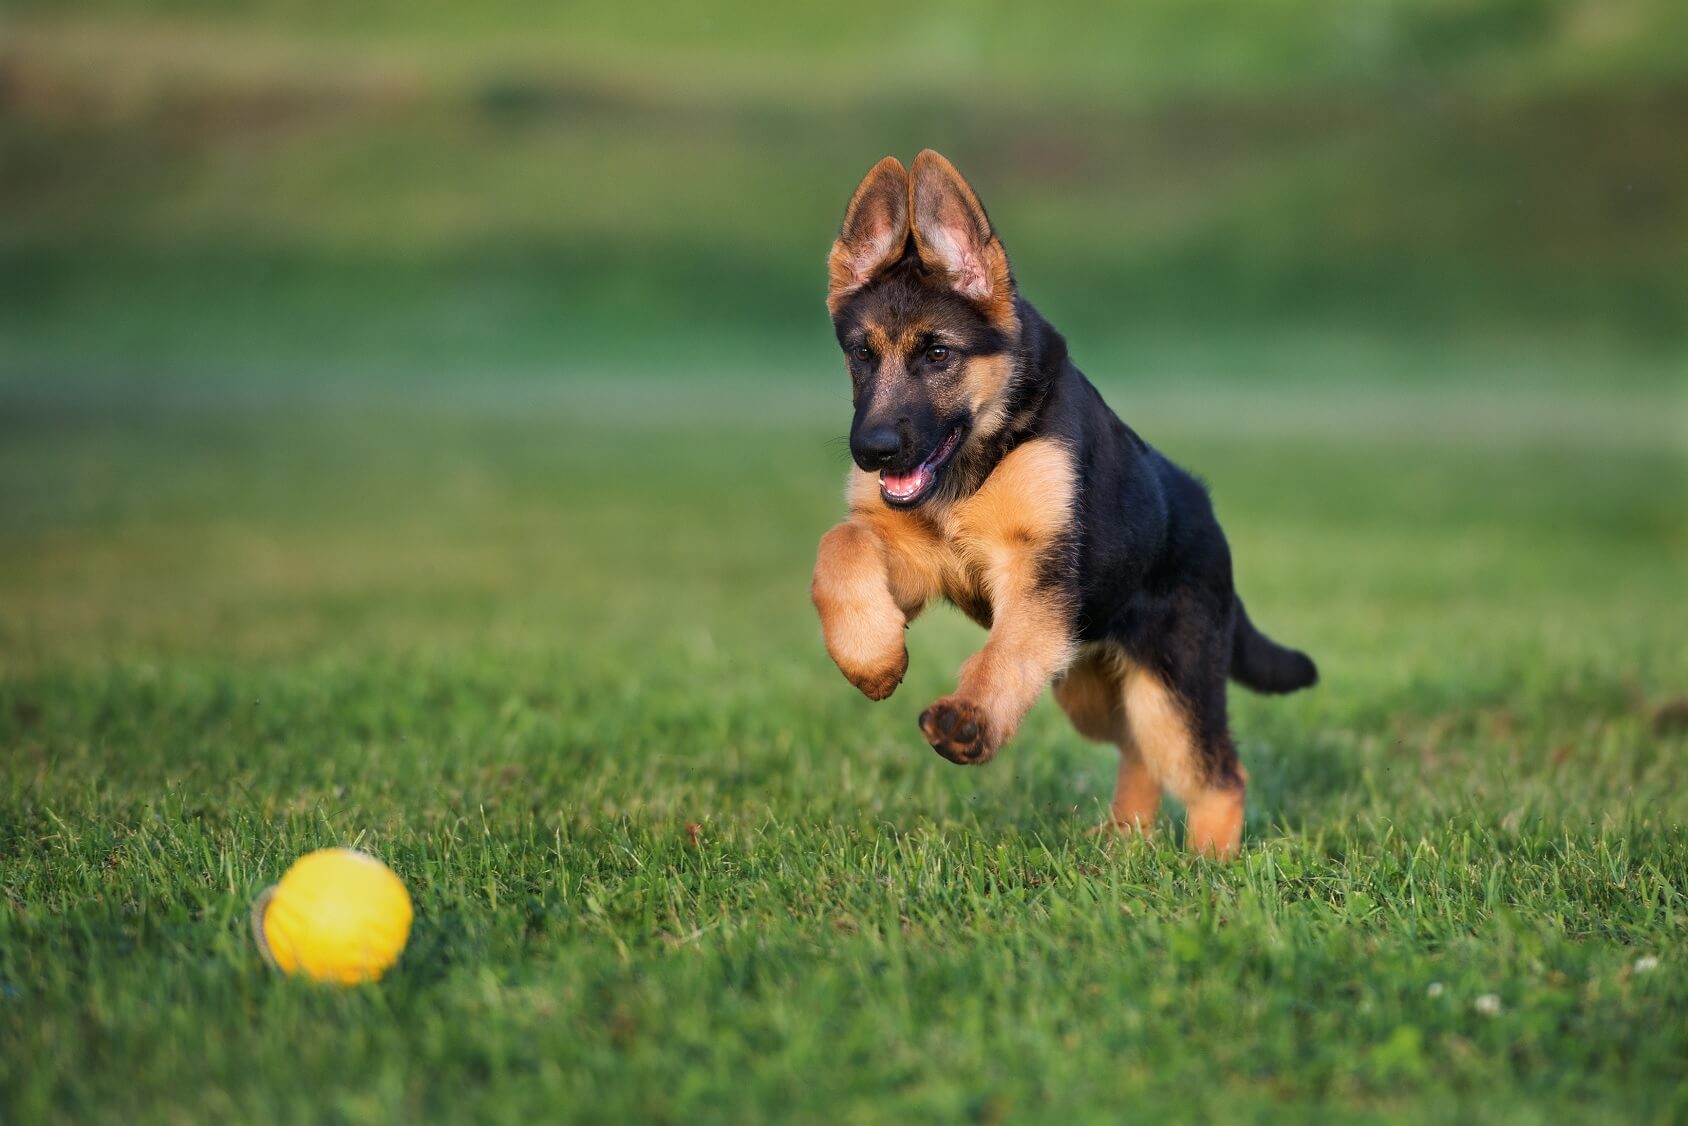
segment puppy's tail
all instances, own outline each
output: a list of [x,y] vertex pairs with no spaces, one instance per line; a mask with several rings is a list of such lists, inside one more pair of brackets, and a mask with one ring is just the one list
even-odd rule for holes
[[1288,693],[1312,686],[1318,681],[1318,671],[1312,659],[1302,652],[1279,645],[1260,632],[1250,620],[1240,599],[1237,599],[1230,677],[1256,692],[1275,694]]

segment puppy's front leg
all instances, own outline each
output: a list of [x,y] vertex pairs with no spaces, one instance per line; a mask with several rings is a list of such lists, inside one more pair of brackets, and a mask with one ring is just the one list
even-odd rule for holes
[[885,546],[876,532],[862,521],[850,520],[833,527],[820,541],[811,590],[812,600],[819,613],[827,651],[848,680],[872,700],[889,698],[905,674],[908,661],[903,632],[909,618],[892,594]]
[[995,552],[990,575],[992,627],[986,644],[962,665],[957,692],[935,702],[919,717],[922,732],[938,754],[958,764],[982,764],[1013,736],[1024,716],[1053,677],[1070,663],[1074,647],[1067,600],[1057,588],[1039,581],[1037,561],[1031,554],[1003,548]]

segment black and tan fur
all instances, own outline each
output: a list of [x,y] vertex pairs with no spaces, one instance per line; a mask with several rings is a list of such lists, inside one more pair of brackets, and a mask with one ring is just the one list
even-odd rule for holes
[[[849,517],[821,540],[812,591],[829,653],[849,680],[875,701],[891,696],[907,669],[904,628],[933,598],[944,597],[990,631],[984,646],[962,665],[957,691],[934,702],[919,716],[922,733],[941,756],[960,764],[985,763],[1010,738],[1047,684],[1082,736],[1118,746],[1121,765],[1107,828],[1148,833],[1164,788],[1187,805],[1189,847],[1227,857],[1239,848],[1245,781],[1226,723],[1226,677],[1263,692],[1288,692],[1315,683],[1312,660],[1267,639],[1251,625],[1233,588],[1229,551],[1204,488],[1122,424],[1068,357],[1065,340],[1017,293],[1006,253],[975,193],[947,160],[928,149],[907,169],[888,156],[858,186],[830,256],[828,304],[854,385]],[[928,480],[929,488],[910,499],[897,491]]]

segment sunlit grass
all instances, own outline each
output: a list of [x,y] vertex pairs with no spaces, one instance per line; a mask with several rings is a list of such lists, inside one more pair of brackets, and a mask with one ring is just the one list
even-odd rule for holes
[[[954,613],[938,610],[910,633],[914,667],[891,702],[867,704],[826,663],[804,595],[812,543],[838,510],[842,420],[801,394],[746,382],[687,399],[617,386],[404,402],[379,395],[315,401],[13,399],[0,455],[0,1101],[8,1119],[837,1118],[1344,1115],[1671,1120],[1683,1111],[1685,972],[1683,737],[1653,715],[1688,683],[1676,604],[1683,552],[1680,451],[1670,431],[1551,396],[1393,400],[1395,426],[1371,416],[1364,397],[1203,412],[1201,398],[1148,396],[1126,415],[1211,480],[1256,620],[1319,656],[1325,683],[1282,702],[1236,695],[1236,728],[1252,778],[1245,857],[1227,868],[1185,858],[1172,810],[1154,847],[1104,847],[1085,835],[1106,801],[1112,754],[1081,742],[1046,701],[991,768],[959,771],[921,746],[913,721],[980,636]],[[381,854],[409,883],[419,908],[411,949],[382,986],[339,995],[275,980],[245,934],[249,897],[309,848],[356,842]]]

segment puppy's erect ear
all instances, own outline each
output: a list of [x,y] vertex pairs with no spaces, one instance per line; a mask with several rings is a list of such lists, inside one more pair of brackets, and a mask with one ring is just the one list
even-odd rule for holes
[[919,153],[912,166],[910,190],[911,224],[921,262],[946,274],[956,293],[979,305],[994,320],[1003,324],[1013,319],[1013,281],[1006,252],[995,235],[987,215],[976,194],[951,163],[930,148]]
[[858,187],[848,206],[839,237],[834,244],[828,260],[829,276],[828,308],[836,314],[846,297],[866,284],[875,273],[901,256],[909,234],[909,183],[907,170],[896,158],[887,156],[874,166]]

